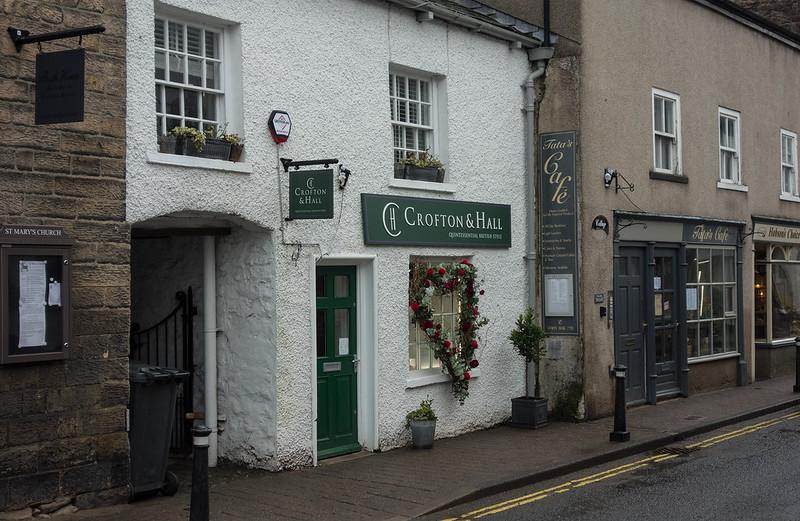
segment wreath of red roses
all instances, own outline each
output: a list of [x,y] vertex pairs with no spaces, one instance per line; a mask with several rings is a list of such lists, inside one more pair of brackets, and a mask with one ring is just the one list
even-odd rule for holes
[[[470,370],[478,367],[479,363],[475,356],[475,352],[478,348],[477,331],[489,321],[479,313],[479,298],[485,292],[476,285],[477,269],[472,263],[465,259],[457,263],[441,264],[434,268],[420,263],[410,263],[410,297],[409,306],[413,314],[413,320],[423,331],[436,359],[441,360],[443,367],[452,379],[452,391],[462,406],[469,393]],[[456,331],[449,331],[433,320],[434,310],[431,303],[433,295],[443,295],[457,293],[460,306]]]

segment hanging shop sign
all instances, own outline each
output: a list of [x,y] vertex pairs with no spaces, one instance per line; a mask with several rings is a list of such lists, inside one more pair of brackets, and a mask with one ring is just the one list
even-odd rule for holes
[[295,171],[290,172],[289,189],[289,219],[333,219],[333,169],[323,170]]
[[546,333],[560,335],[577,335],[579,327],[578,312],[577,218],[576,209],[575,159],[576,133],[571,131],[540,135],[540,187],[541,205],[540,232],[542,252],[542,289],[544,305],[543,327]]
[[764,241],[782,243],[800,244],[800,228],[789,226],[769,223],[755,222],[753,230],[753,241]]
[[390,245],[469,246],[489,248],[511,248],[511,205],[475,202],[393,196],[361,193],[364,240],[365,244]]
[[50,124],[84,121],[85,54],[85,50],[81,49],[38,54],[36,58],[35,111],[35,124]]
[[726,245],[736,245],[738,236],[737,228],[734,226],[716,223],[705,223],[687,222],[683,224],[683,242],[696,243]]
[[608,236],[609,230],[609,222],[607,218],[603,215],[599,215],[593,219],[592,224],[592,230],[603,230]]

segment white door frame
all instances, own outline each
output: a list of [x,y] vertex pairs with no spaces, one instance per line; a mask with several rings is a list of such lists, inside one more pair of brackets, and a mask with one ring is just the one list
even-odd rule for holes
[[378,324],[376,295],[377,283],[375,276],[375,255],[356,254],[319,257],[315,256],[311,258],[309,269],[309,277],[314,303],[311,309],[311,351],[312,369],[311,373],[313,428],[312,435],[313,465],[318,465],[317,444],[317,424],[316,420],[317,402],[316,335],[316,266],[356,266],[357,297],[356,302],[359,365],[357,375],[358,423],[358,440],[365,449],[372,451],[378,449],[377,420],[377,392],[376,379],[378,371],[377,356],[377,328]]

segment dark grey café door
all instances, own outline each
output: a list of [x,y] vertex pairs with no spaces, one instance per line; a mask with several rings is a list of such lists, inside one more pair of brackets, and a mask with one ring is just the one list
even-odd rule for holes
[[615,260],[615,299],[614,303],[615,355],[616,363],[625,365],[627,369],[626,388],[626,397],[628,402],[643,402],[645,398],[645,325],[646,309],[644,300],[646,292],[645,279],[645,265],[646,249],[642,247],[620,247],[619,254]]

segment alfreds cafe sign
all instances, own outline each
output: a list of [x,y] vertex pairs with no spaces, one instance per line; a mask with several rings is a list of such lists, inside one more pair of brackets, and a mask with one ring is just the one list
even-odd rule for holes
[[368,194],[361,193],[364,240],[365,244],[390,245],[467,246],[490,248],[511,248],[511,207],[507,205],[474,202]]
[[327,169],[323,170],[295,171],[290,173],[289,189],[289,219],[333,219],[333,170]]

